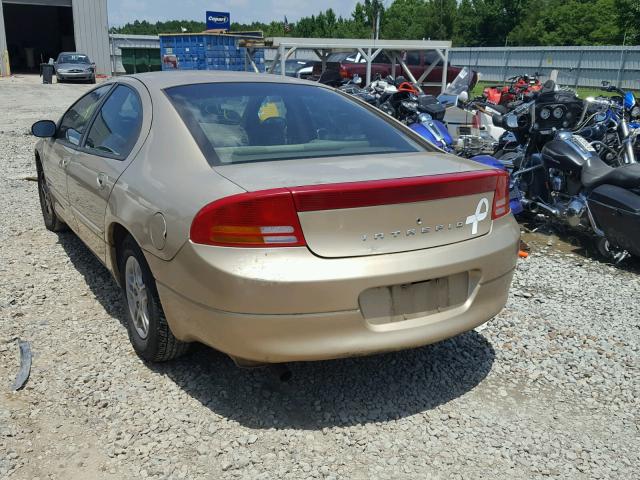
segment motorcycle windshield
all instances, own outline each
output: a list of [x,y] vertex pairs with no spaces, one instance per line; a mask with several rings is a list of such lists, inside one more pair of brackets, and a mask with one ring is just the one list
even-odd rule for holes
[[446,95],[459,95],[463,92],[468,92],[470,88],[470,84],[472,80],[473,76],[471,70],[467,67],[463,67],[459,73],[453,81],[447,87],[443,93]]
[[624,97],[624,107],[629,110],[633,108],[636,104],[636,99],[633,93],[634,92],[626,92],[625,96]]

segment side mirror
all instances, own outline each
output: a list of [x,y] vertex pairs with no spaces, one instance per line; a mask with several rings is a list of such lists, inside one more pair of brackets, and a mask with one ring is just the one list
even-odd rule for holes
[[33,124],[31,128],[31,133],[35,136],[41,138],[50,138],[55,136],[57,128],[55,123],[50,120],[42,120]]
[[70,129],[66,130],[65,136],[68,142],[75,146],[79,146],[82,136],[82,134],[76,130],[69,128]]

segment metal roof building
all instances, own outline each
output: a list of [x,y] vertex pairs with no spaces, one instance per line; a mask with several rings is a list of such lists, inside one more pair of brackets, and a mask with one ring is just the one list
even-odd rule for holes
[[0,75],[7,75],[11,72],[38,72],[40,62],[45,63],[51,58],[56,58],[61,51],[79,51],[88,55],[96,65],[96,73],[101,74],[111,74],[111,66],[109,44],[107,6],[107,0],[0,0]]

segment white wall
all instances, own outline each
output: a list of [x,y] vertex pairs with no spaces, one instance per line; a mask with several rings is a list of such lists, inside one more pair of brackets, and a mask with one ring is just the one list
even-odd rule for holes
[[86,53],[96,65],[96,72],[99,74],[111,75],[111,67],[109,45],[107,0],[72,0],[74,23],[74,29],[76,50]]

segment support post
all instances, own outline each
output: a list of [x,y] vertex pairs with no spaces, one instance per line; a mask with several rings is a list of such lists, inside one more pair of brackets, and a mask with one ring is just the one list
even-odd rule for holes
[[366,73],[366,85],[368,85],[371,83],[372,67],[371,62],[372,64],[371,53],[371,48],[369,48],[367,52],[367,57],[366,55],[367,60]]
[[372,49],[368,47],[368,51],[366,53],[362,48],[358,48],[358,50],[362,56],[366,59],[367,63],[366,70],[366,85],[370,85],[371,81],[372,71],[371,73],[372,62],[378,55],[383,49],[379,48],[372,53]]
[[444,57],[441,53],[440,57],[442,58],[432,63],[422,74],[418,79],[417,81],[420,85],[424,82],[427,77],[440,62],[440,61],[444,61]]
[[277,49],[276,55],[270,66],[268,67],[267,72],[268,73],[273,74],[273,73],[275,69],[275,65],[279,62],[280,58],[280,48]]
[[409,80],[414,86],[420,90],[421,90],[421,88],[417,81],[408,67],[402,58],[400,57],[398,61],[403,71]]
[[259,73],[259,70],[253,58],[254,49],[250,48],[246,48],[245,65],[245,71],[249,70],[246,68],[250,65],[255,73]]
[[324,49],[314,49],[314,53],[320,58],[321,62],[321,73],[324,73],[326,70],[326,63],[327,59],[330,54],[330,52]]
[[279,46],[280,60],[280,67],[281,69],[280,74],[281,76],[285,76],[286,59],[285,52],[285,47],[282,45]]
[[442,82],[441,93],[444,93],[447,87],[448,62],[449,53],[449,49],[447,48],[448,49],[444,49],[442,73]]

